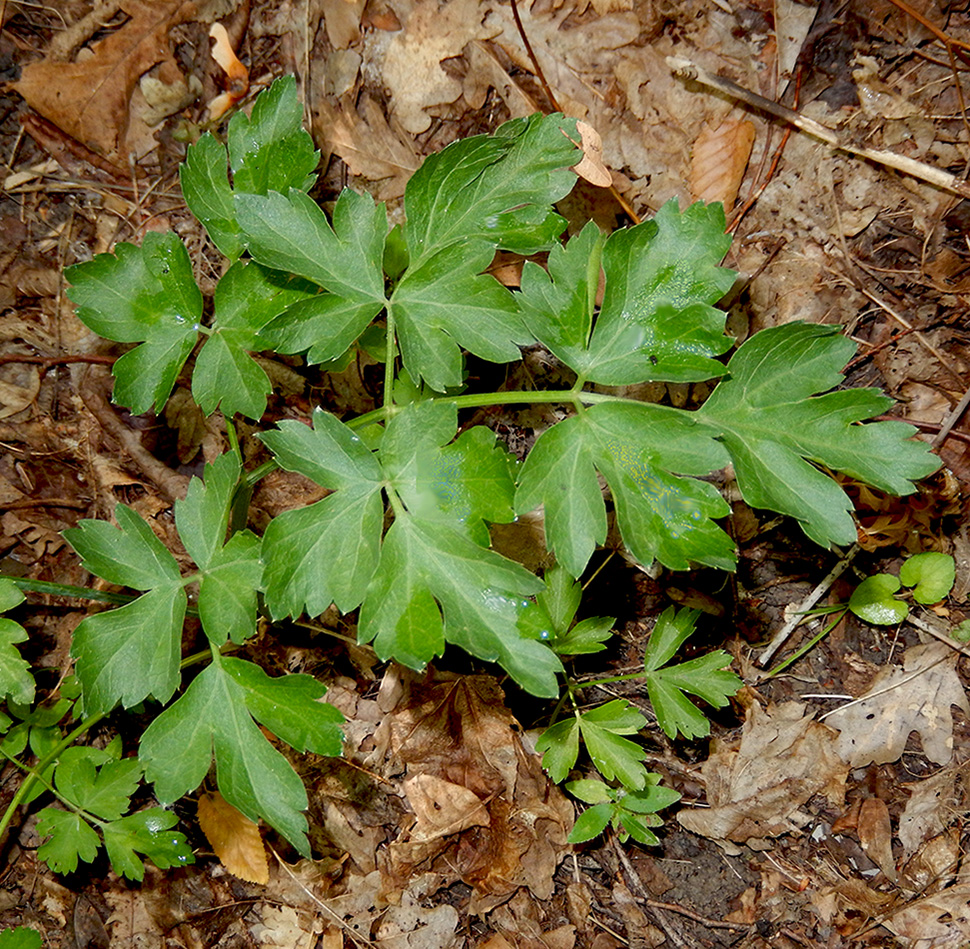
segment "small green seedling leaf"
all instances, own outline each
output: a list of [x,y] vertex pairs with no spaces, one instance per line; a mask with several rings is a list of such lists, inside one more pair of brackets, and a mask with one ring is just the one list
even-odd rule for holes
[[580,843],[596,838],[611,822],[616,830],[620,841],[624,842],[630,837],[647,846],[656,846],[660,842],[650,828],[660,826],[663,821],[655,814],[679,800],[681,796],[678,792],[658,786],[660,778],[658,774],[648,773],[643,789],[611,788],[599,781],[585,780],[570,782],[565,785],[568,791],[580,800],[593,805],[581,814],[567,839],[569,843]]
[[580,604],[582,592],[581,584],[571,576],[567,570],[557,564],[544,573],[545,588],[536,596],[536,601],[546,612],[557,635],[564,634],[572,623]]
[[257,97],[250,117],[240,111],[231,118],[228,131],[228,148],[208,132],[188,149],[180,174],[183,195],[190,210],[203,224],[213,242],[223,254],[234,261],[246,246],[235,214],[233,193],[252,193],[264,195],[271,190],[286,193],[291,187],[307,192],[315,180],[314,170],[319,162],[319,153],[314,150],[312,139],[302,125],[303,109],[297,97],[295,77],[289,76],[275,81],[272,86]]
[[68,296],[77,306],[78,317],[93,331],[111,340],[142,343],[118,359],[113,368],[115,378],[114,401],[127,407],[136,415],[153,408],[159,413],[168,399],[177,377],[196,342],[202,313],[202,296],[195,282],[188,253],[175,233],[148,232],[140,248],[126,243],[117,244],[114,254],[100,254],[90,261],[68,268],[64,274],[69,283]]
[[[25,642],[28,637],[26,630],[18,623],[5,617],[0,617],[0,700],[7,698],[26,705],[33,701],[35,693],[35,683],[29,665],[15,648],[15,644]],[[22,603],[25,597],[11,579],[0,577],[0,613],[8,610]]]
[[183,834],[172,830],[178,822],[177,816],[172,812],[155,807],[139,811],[115,821],[101,825],[105,848],[115,873],[140,883],[144,877],[144,862],[137,854],[143,854],[161,869],[183,866],[194,863],[194,855]]
[[687,698],[687,694],[697,696],[716,708],[724,707],[744,684],[729,668],[731,656],[722,649],[673,666],[666,665],[687,638],[693,633],[700,611],[670,607],[658,619],[644,654],[644,664],[648,694],[661,729],[672,739],[679,734],[691,739],[708,735],[710,731],[710,720]]
[[43,942],[41,934],[32,928],[24,927],[16,927],[0,930],[0,949],[41,949]]
[[952,588],[955,580],[955,562],[952,556],[938,552],[924,552],[908,558],[901,567],[899,577],[902,584],[914,588],[913,596],[917,603],[927,605],[937,603],[947,596]]
[[617,699],[606,704],[557,723],[546,730],[536,743],[537,752],[543,753],[543,765],[556,783],[561,783],[575,765],[578,755],[580,734],[594,765],[607,780],[618,779],[626,788],[643,788],[647,778],[647,773],[642,763],[647,754],[642,747],[624,736],[635,734],[647,724],[644,718],[627,700]]
[[892,596],[900,589],[900,579],[890,574],[876,574],[865,579],[853,592],[849,601],[849,609],[863,621],[876,625],[892,625],[902,622],[909,613],[908,604]]
[[970,642],[970,619],[965,619],[951,630],[950,636],[956,641],[965,643]]
[[609,617],[591,617],[578,623],[564,635],[557,638],[553,643],[553,647],[558,654],[564,656],[584,655],[600,652],[606,649],[605,643],[613,634],[613,627],[615,623],[615,618]]
[[38,815],[37,832],[41,838],[48,838],[38,849],[37,854],[54,872],[62,874],[76,872],[79,862],[91,863],[96,858],[100,845],[100,839],[89,823],[77,813],[48,807],[42,809]]

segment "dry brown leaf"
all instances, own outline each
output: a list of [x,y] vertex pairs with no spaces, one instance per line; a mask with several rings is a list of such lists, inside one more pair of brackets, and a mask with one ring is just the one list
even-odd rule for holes
[[875,677],[868,692],[854,703],[830,713],[825,721],[841,732],[835,750],[853,768],[895,761],[901,756],[911,732],[917,732],[922,740],[923,752],[932,761],[943,765],[950,760],[953,750],[953,721],[951,705],[956,705],[970,717],[970,706],[956,670],[957,654],[944,643],[933,643],[910,647],[903,655],[903,668],[885,666]]
[[13,87],[33,109],[87,147],[116,161],[125,157],[130,98],[140,76],[159,63],[169,63],[173,73],[178,75],[168,34],[171,28],[192,18],[197,10],[192,0],[125,0],[120,5],[130,19],[119,29],[92,45],[93,56],[78,62],[62,62],[46,59],[27,65]]
[[815,721],[802,703],[789,702],[763,709],[757,702],[749,708],[740,741],[714,753],[702,767],[710,807],[706,809],[684,809],[677,814],[678,821],[690,831],[715,839],[734,852],[724,841],[747,842],[752,846],[767,837],[774,837],[794,830],[808,819],[797,809],[816,793],[824,794],[836,806],[840,805],[848,769],[835,753],[834,747],[837,736],[833,730]]
[[905,864],[900,875],[900,886],[912,892],[924,895],[942,890],[953,882],[962,854],[960,843],[960,831],[955,827],[924,842],[913,856]]
[[325,100],[320,103],[315,120],[315,129],[326,151],[336,153],[345,163],[353,175],[381,182],[376,195],[380,201],[402,196],[408,180],[421,163],[412,144],[405,136],[397,134],[385,117],[379,105],[368,96],[364,96],[356,110],[349,102],[335,106]]
[[955,772],[951,769],[945,769],[935,775],[913,784],[903,785],[912,791],[898,822],[898,836],[907,856],[911,855],[928,839],[941,833],[955,815],[954,810]]
[[755,137],[754,124],[747,120],[728,118],[716,126],[706,125],[694,141],[689,179],[690,189],[694,200],[708,202],[721,202],[727,211],[733,207],[750,157]]
[[494,677],[439,675],[433,680],[393,668],[383,682],[380,703],[390,711],[375,737],[376,744],[388,740],[391,773],[407,770],[406,792],[418,818],[415,835],[404,835],[381,854],[388,890],[401,889],[414,874],[431,871],[444,887],[460,879],[474,888],[468,912],[487,912],[525,885],[539,900],[551,897],[554,872],[566,848],[566,836],[574,811],[560,791],[548,781],[537,755],[525,751],[518,726],[505,706],[504,694]]
[[455,834],[474,826],[489,826],[490,820],[487,810],[478,796],[468,789],[429,774],[420,774],[404,781],[405,792],[416,817],[416,824],[410,835],[411,841],[424,841]]
[[882,871],[891,880],[896,881],[896,869],[891,845],[892,831],[889,811],[885,802],[878,798],[867,798],[862,802],[858,820],[857,833],[863,849],[867,855]]
[[222,864],[230,873],[248,882],[265,885],[269,880],[269,870],[265,848],[257,825],[225,800],[219,792],[201,795],[198,802],[198,817],[199,825]]
[[208,107],[210,121],[215,121],[237,103],[244,99],[248,93],[250,85],[249,69],[239,60],[233,48],[227,31],[224,25],[215,21],[210,28],[209,37],[214,40],[210,52],[213,59],[225,73],[227,78],[227,87],[225,92],[211,100]]
[[488,39],[500,32],[499,27],[487,28],[482,25],[483,10],[478,0],[453,0],[440,7],[437,0],[418,0],[408,18],[404,30],[394,36],[389,45],[383,67],[383,80],[390,92],[392,112],[409,132],[416,134],[426,131],[432,120],[425,110],[434,106],[456,102],[462,91],[462,83],[442,70],[440,61],[460,55],[467,44],[476,39]]
[[962,949],[970,938],[970,883],[962,883],[921,899],[917,899],[882,920],[882,924],[904,942],[908,949]]
[[595,129],[586,122],[577,121],[577,130],[581,136],[581,143],[584,154],[582,160],[571,168],[575,173],[597,187],[610,187],[612,183],[612,175],[603,162],[603,146],[601,137]]

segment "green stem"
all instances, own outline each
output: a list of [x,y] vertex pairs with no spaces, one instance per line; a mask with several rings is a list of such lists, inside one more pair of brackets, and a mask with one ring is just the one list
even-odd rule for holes
[[386,346],[384,374],[383,410],[388,417],[393,410],[393,393],[395,362],[395,319],[393,306],[389,306],[385,309],[386,319]]
[[47,767],[53,762],[82,735],[105,717],[104,713],[99,713],[83,721],[34,766],[31,773],[27,775],[14,795],[3,816],[0,820],[0,842],[4,839],[5,834],[14,815],[24,799]]
[[843,607],[831,624],[816,635],[796,651],[793,655],[770,671],[765,675],[765,679],[773,677],[798,660],[817,644],[824,637],[833,630],[844,617],[848,611],[848,607]]
[[92,590],[82,587],[24,578],[9,577],[21,591],[111,603],[118,605],[124,605],[133,601],[137,597],[125,594]]

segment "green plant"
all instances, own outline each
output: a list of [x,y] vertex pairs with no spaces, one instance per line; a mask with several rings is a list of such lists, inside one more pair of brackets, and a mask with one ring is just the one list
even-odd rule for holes
[[[770,672],[769,676],[776,675],[802,657],[835,628],[849,611],[870,625],[896,625],[906,620],[911,610],[905,599],[896,595],[903,585],[913,588],[905,594],[919,604],[930,605],[940,602],[948,595],[955,581],[955,562],[952,556],[938,552],[925,552],[908,557],[901,567],[898,576],[885,573],[874,574],[864,578],[851,594],[847,602],[823,607],[808,611],[805,615],[834,615],[834,620]],[[952,638],[962,642],[968,624],[966,620],[951,631]]]
[[[223,654],[254,636],[259,593],[271,619],[359,609],[358,636],[379,654],[419,670],[451,644],[503,668],[523,690],[573,706],[540,740],[547,769],[562,781],[578,760],[580,738],[610,786],[572,785],[593,807],[578,833],[592,835],[611,821],[640,841],[652,842],[653,812],[674,799],[646,769],[635,736],[646,720],[626,699],[581,712],[561,657],[602,649],[613,621],[601,618],[574,624],[581,576],[607,532],[606,481],[624,544],[637,560],[683,571],[694,565],[733,569],[735,544],[716,522],[730,508],[707,476],[731,463],[746,501],[796,518],[808,536],[824,546],[856,537],[848,499],[820,465],[893,493],[906,493],[938,464],[904,423],[858,423],[885,412],[892,402],[871,388],[834,391],[853,346],[835,327],[796,323],[762,331],[721,361],[732,345],[716,303],[736,277],[718,264],[730,245],[721,206],[662,207],[653,220],[604,236],[592,222],[563,244],[564,221],[552,207],[574,184],[576,122],[558,115],[516,119],[494,132],[454,143],[426,160],[407,185],[404,226],[389,228],[384,208],[368,195],[343,191],[329,218],[308,195],[317,161],[290,78],[259,95],[250,116],[233,116],[225,145],[208,133],[189,149],[181,174],[185,200],[229,262],[207,316],[187,252],[177,235],[148,233],[140,247],[126,244],[68,270],[69,294],[85,324],[110,340],[138,344],[116,362],[114,399],[137,413],[164,406],[180,373],[190,373],[193,396],[206,413],[222,409],[232,450],[209,465],[174,511],[179,537],[198,571],[185,575],[142,518],[119,504],[116,527],[88,520],[65,534],[93,574],[143,593],[127,605],[87,617],[74,636],[81,715],[94,720],[120,705],[167,704],[141,738],[137,759],[160,802],[169,803],[199,786],[215,757],[219,790],[245,815],[266,820],[306,855],[305,795],[296,774],[261,734],[257,721],[296,749],[339,754],[339,715],[317,701],[324,689],[306,675],[271,679],[255,665]],[[346,422],[318,408],[311,425],[289,420],[259,435],[273,460],[244,472],[232,416],[261,417],[272,385],[251,352],[301,353],[325,369],[343,366],[364,345],[384,361],[382,407]],[[723,652],[675,665],[670,661],[697,621],[694,612],[668,610],[659,620],[640,672],[663,731],[698,738],[710,725],[688,694],[722,706],[740,684]],[[510,364],[538,342],[576,376],[569,389],[476,392],[465,355]],[[569,415],[543,432],[522,463],[484,426],[459,429],[460,410],[537,402],[562,405]],[[249,488],[274,465],[305,475],[329,492],[323,500],[273,518],[262,537],[229,527],[244,521]],[[489,528],[542,506],[548,547],[559,565],[542,579],[491,549]],[[588,387],[721,380],[700,410],[679,410]],[[198,614],[209,643],[208,664],[173,702],[182,680],[181,637],[192,583],[199,583]],[[485,273],[497,249],[548,254],[548,268],[527,261],[517,293]],[[85,784],[63,798],[103,821],[90,796],[122,762],[85,757]]]
[[39,932],[29,927],[17,927],[0,931],[0,949],[41,949],[42,943],[42,938]]

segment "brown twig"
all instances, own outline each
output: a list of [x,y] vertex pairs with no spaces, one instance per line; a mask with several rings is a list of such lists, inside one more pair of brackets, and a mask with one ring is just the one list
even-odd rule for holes
[[108,365],[113,365],[119,357],[100,355],[69,355],[49,357],[13,354],[0,356],[0,365],[19,363],[33,364],[42,366],[46,370],[61,365],[80,363]]

